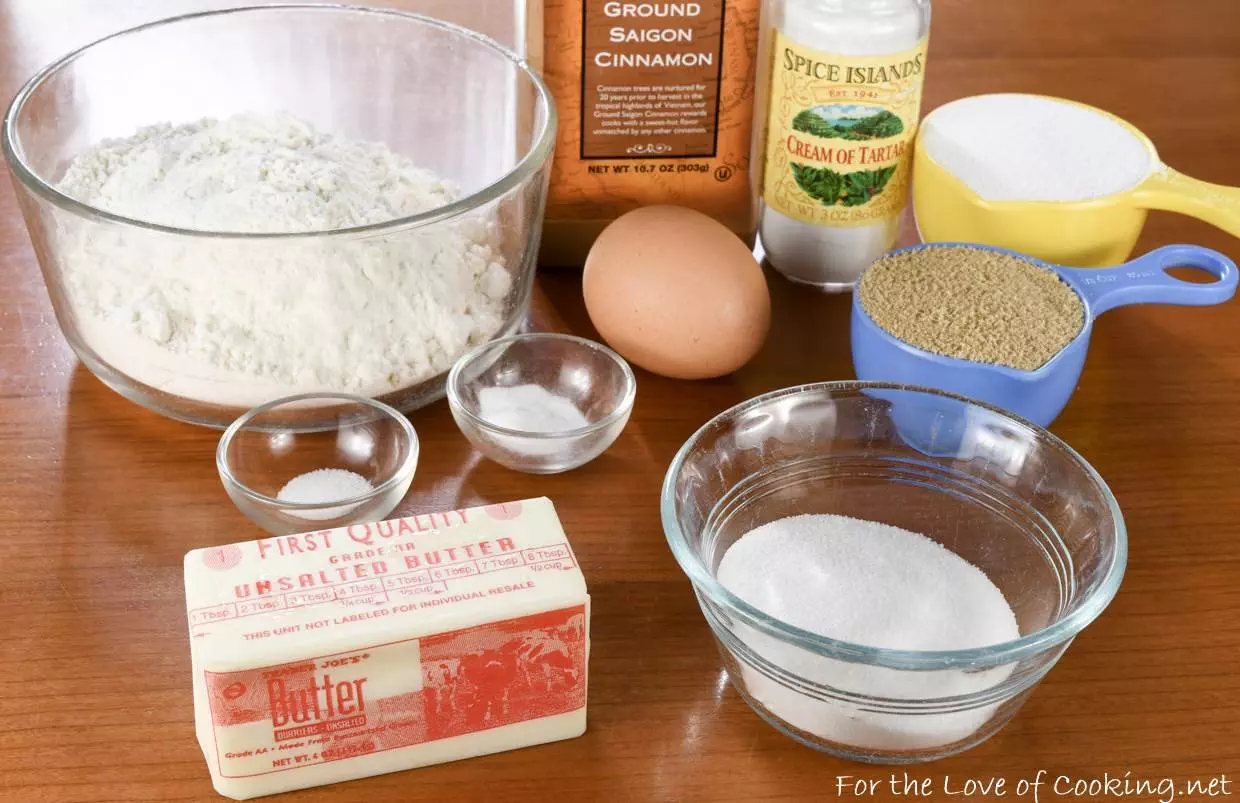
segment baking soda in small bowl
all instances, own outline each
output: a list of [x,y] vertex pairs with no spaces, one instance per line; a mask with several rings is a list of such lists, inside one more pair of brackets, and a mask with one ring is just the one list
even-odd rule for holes
[[[484,387],[478,391],[478,416],[488,424],[523,433],[542,434],[563,433],[588,427],[590,422],[571,400],[534,383],[525,385]],[[515,453],[528,456],[551,456],[564,449],[563,444],[554,439],[492,433],[491,438],[495,444]]]
[[534,384],[486,387],[478,390],[479,414],[488,423],[505,428],[524,432],[545,433],[564,432],[589,426],[589,421],[576,405],[569,399]]
[[[835,515],[802,515],[779,519],[749,531],[729,547],[718,566],[717,579],[727,590],[773,619],[828,638],[879,649],[914,651],[966,650],[1011,641],[1021,636],[1015,614],[999,589],[982,571],[927,537],[892,526]],[[737,631],[747,647],[772,665],[803,680],[843,693],[880,699],[874,706],[814,698],[742,663],[742,686],[757,702],[793,727],[837,743],[868,750],[926,750],[964,740],[990,721],[999,704],[957,705],[957,710],[912,713],[915,705],[978,694],[1007,680],[1015,666],[1010,664],[978,671],[955,669],[908,671],[825,658],[736,622]],[[875,709],[892,701],[899,707],[890,712]]]
[[624,359],[603,344],[566,334],[531,331],[481,345],[458,361],[448,376],[447,395],[453,418],[463,435],[486,457],[510,469],[534,474],[553,474],[577,468],[599,456],[615,441],[629,419],[636,394],[636,379]]

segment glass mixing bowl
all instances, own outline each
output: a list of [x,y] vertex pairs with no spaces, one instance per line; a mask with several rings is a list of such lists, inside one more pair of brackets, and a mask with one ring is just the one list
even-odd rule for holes
[[[402,12],[339,6],[288,5],[198,13],[155,22],[99,40],[47,66],[20,89],[5,118],[2,144],[59,325],[87,368],[122,395],[152,410],[186,421],[222,427],[253,406],[284,396],[310,392],[346,392],[374,397],[406,412],[440,398],[451,363],[469,348],[516,331],[528,312],[556,123],[553,102],[544,83],[521,58],[486,37],[440,21]],[[228,117],[244,112],[288,112],[333,135],[382,144],[460,187],[461,200],[409,217],[351,228],[290,234],[201,231],[129,218],[81,203],[56,188],[70,161],[104,138],[130,137],[141,126]],[[489,295],[485,324],[463,337],[459,323],[418,302],[423,269],[441,260],[435,244],[452,231],[486,245],[488,261],[504,265],[476,283]],[[221,322],[160,303],[178,285],[183,298],[230,287],[229,309],[262,308],[261,327],[220,340]],[[289,338],[290,350],[342,351],[343,372],[327,377],[300,364],[248,365],[246,339]],[[423,321],[434,331],[432,359],[422,365],[388,356],[409,321]],[[382,308],[391,332],[360,345],[348,314],[321,314],[329,310]],[[398,290],[369,283],[369,267],[379,260],[400,260]],[[108,263],[125,280],[102,289],[89,279],[95,266]]]
[[[816,749],[855,760],[886,763],[929,761],[968,749],[1000,730],[1081,630],[1101,613],[1119,588],[1126,561],[1126,532],[1118,505],[1100,476],[1074,451],[1047,431],[994,408],[938,391],[877,383],[840,382],[808,385],[762,395],[726,411],[700,429],[678,452],[666,476],[661,499],[662,521],[670,547],[692,584],[736,690],[759,715],[784,733]],[[726,590],[715,575],[727,547],[753,528],[792,514],[830,513],[881,522],[923,534],[982,570],[1004,595],[1017,617],[1019,639],[976,649],[928,652],[884,649],[834,640],[773,619]]]

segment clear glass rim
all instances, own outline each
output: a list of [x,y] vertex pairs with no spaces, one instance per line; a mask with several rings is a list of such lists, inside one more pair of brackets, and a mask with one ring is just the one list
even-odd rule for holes
[[[423,227],[466,214],[498,199],[523,184],[545,164],[554,146],[557,124],[557,113],[553,97],[542,79],[526,60],[492,38],[460,26],[420,14],[396,10],[334,4],[278,3],[189,13],[156,20],[99,38],[60,57],[36,72],[18,91],[5,114],[1,138],[5,158],[13,173],[26,188],[57,206],[87,218],[126,225],[155,232],[201,238],[260,240],[306,239],[320,237],[350,237]],[[511,169],[490,184],[454,202],[425,212],[381,222],[343,228],[292,232],[242,232],[183,228],[120,215],[78,200],[64,193],[28,165],[18,141],[17,122],[31,97],[45,81],[98,45],[153,29],[204,18],[252,13],[277,13],[299,11],[393,18],[441,29],[490,49],[508,61],[534,86],[545,114],[533,143]]]
[[[616,352],[604,344],[585,338],[564,333],[528,332],[507,336],[477,346],[458,359],[449,373],[446,385],[446,392],[450,407],[479,428],[498,435],[542,440],[576,438],[606,429],[631,412],[636,393],[636,378],[631,366]],[[586,426],[568,430],[547,432],[513,429],[494,424],[481,417],[464,403],[461,392],[463,370],[489,350],[517,343],[546,340],[576,344],[602,354],[621,369],[624,379],[624,391],[614,409],[606,416]]]
[[[984,668],[1019,661],[1071,639],[1101,614],[1116,594],[1123,577],[1127,558],[1127,530],[1117,502],[1103,478],[1081,455],[1048,430],[1000,408],[973,399],[927,387],[884,382],[834,381],[801,385],[765,393],[727,409],[699,428],[680,448],[668,468],[661,491],[660,513],[665,536],[673,555],[697,591],[722,608],[737,613],[761,631],[813,653],[826,657],[900,670],[922,670],[961,667]],[[723,421],[777,399],[812,392],[859,394],[867,390],[889,390],[957,400],[1026,427],[1071,458],[1095,485],[1115,524],[1115,544],[1113,557],[1102,577],[1065,616],[1039,630],[1013,640],[983,647],[959,650],[917,651],[877,648],[822,636],[774,619],[728,591],[706,567],[677,522],[675,483],[691,451],[710,428]]]
[[[404,482],[416,468],[420,452],[420,443],[415,430],[409,420],[395,408],[372,398],[346,393],[305,393],[277,399],[252,408],[230,424],[221,436],[216,449],[216,466],[223,482],[250,500],[287,511],[311,511],[364,503],[381,496]],[[408,453],[389,478],[363,494],[329,502],[292,503],[258,492],[239,480],[233,472],[228,460],[228,449],[235,437],[255,418],[274,409],[301,401],[332,401],[344,404],[354,404],[369,407],[377,413],[376,419],[394,420],[400,428],[408,445]],[[328,431],[339,427],[318,427],[314,431]]]

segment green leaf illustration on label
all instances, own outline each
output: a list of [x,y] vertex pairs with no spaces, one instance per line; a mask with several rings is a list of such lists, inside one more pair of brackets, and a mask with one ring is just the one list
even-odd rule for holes
[[895,165],[874,170],[866,170],[858,171],[847,174],[846,196],[841,200],[845,206],[855,206],[864,204],[883,191],[896,169]]
[[825,206],[841,205],[848,207],[860,206],[867,203],[882,192],[896,171],[895,165],[874,170],[863,170],[842,174],[827,168],[791,163],[791,169],[796,183],[805,193]]
[[838,200],[844,185],[843,177],[838,173],[826,168],[816,168],[811,166],[792,163],[791,168],[797,185],[811,197],[822,202],[826,206],[834,205]]
[[900,117],[885,109],[845,104],[833,104],[804,109],[793,118],[792,125],[793,130],[810,134],[816,137],[828,139],[841,139],[849,141],[865,141],[896,136],[904,132],[904,125]]

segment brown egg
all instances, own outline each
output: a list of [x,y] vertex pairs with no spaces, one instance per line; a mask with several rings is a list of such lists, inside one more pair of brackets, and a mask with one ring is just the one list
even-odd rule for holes
[[640,208],[618,218],[601,233],[587,256],[582,280],[585,302],[590,318],[606,342],[629,361],[653,373],[679,379],[699,379],[726,375],[748,362],[761,349],[770,325],[770,297],[763,272],[747,246],[731,231],[708,216],[687,208],[660,205]]

